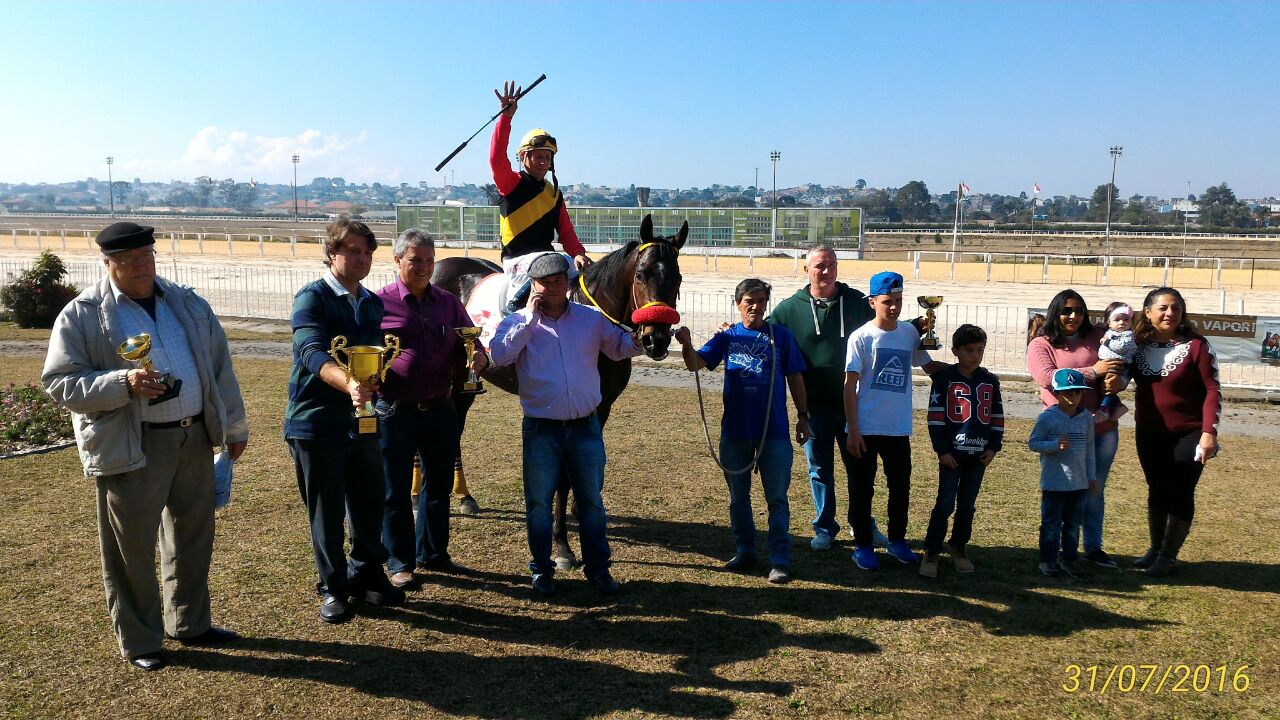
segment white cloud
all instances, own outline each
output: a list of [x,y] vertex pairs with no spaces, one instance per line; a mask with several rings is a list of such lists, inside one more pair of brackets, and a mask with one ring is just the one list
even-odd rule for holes
[[300,154],[308,176],[323,175],[343,175],[341,168],[345,165],[353,165],[354,158],[344,157],[344,151],[365,142],[367,131],[353,137],[324,133],[316,129],[307,129],[294,136],[276,136],[254,135],[242,130],[228,130],[213,125],[200,129],[188,143],[185,152],[174,160],[147,159],[122,163],[120,167],[125,174],[157,179],[168,178],[188,179],[198,176],[250,178],[279,181],[292,176],[291,155]]

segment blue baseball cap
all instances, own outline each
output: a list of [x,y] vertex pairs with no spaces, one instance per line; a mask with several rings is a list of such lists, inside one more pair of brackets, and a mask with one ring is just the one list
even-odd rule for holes
[[890,271],[884,271],[874,275],[870,281],[869,292],[869,296],[885,295],[897,292],[903,292],[904,283],[903,278],[900,274]]
[[1052,380],[1053,391],[1078,390],[1086,390],[1090,388],[1086,383],[1083,374],[1078,370],[1067,368],[1063,368],[1055,371]]

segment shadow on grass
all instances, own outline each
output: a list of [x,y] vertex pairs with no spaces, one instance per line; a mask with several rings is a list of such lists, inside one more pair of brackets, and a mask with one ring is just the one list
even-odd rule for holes
[[[652,607],[653,612],[679,612],[681,608],[703,608],[735,612],[734,608],[748,608],[755,612],[784,613],[812,620],[833,620],[844,616],[897,621],[941,616],[979,624],[994,635],[1059,637],[1090,629],[1151,629],[1167,622],[1126,616],[1056,590],[1069,589],[1075,595],[1099,591],[1128,596],[1141,592],[1150,579],[1138,573],[1100,572],[1069,582],[1045,578],[1037,572],[1035,548],[974,547],[971,554],[980,567],[978,574],[958,577],[944,558],[942,576],[933,580],[919,576],[915,566],[903,566],[882,553],[882,571],[870,573],[856,569],[849,556],[853,545],[839,542],[832,550],[814,554],[802,538],[794,538],[791,570],[798,583],[782,591],[768,587],[709,587],[699,584],[665,583],[653,593],[664,598],[680,597],[672,608]],[[727,527],[647,518],[610,517],[610,536],[618,542],[666,547],[679,553],[702,554],[718,549],[725,558],[732,553],[732,542]],[[1214,577],[1223,588],[1258,591],[1275,574],[1273,566],[1252,566],[1247,580],[1238,572],[1186,571],[1188,576]],[[708,556],[708,568],[717,568],[724,558]]]
[[[202,670],[311,681],[349,688],[362,694],[420,702],[444,713],[486,717],[593,717],[617,711],[714,718],[733,716],[738,707],[733,701],[706,692],[761,693],[784,697],[795,691],[791,683],[760,680],[727,680],[714,672],[717,665],[762,657],[781,645],[794,645],[835,652],[874,653],[879,648],[869,641],[838,634],[792,635],[771,621],[695,612],[670,621],[628,617],[626,606],[577,613],[569,620],[541,620],[430,602],[412,602],[404,609],[370,609],[370,617],[399,620],[409,628],[531,646],[529,653],[486,656],[344,643],[245,637],[231,648],[234,654],[183,650],[171,655],[174,663]],[[673,670],[641,671],[590,660],[538,654],[537,647],[555,647],[564,653],[625,650],[678,656]]]

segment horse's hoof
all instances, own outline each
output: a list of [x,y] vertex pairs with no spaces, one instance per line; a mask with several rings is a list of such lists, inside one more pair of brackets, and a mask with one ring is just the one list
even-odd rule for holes
[[468,495],[463,497],[460,502],[459,509],[459,513],[463,515],[475,515],[479,514],[481,509],[476,500],[472,497]]
[[575,555],[568,546],[562,545],[556,548],[554,555],[554,562],[557,571],[570,571],[576,568],[577,563]]

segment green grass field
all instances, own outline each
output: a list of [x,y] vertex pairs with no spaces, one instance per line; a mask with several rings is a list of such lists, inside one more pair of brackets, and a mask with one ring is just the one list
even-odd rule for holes
[[[850,562],[848,536],[827,554],[808,550],[812,505],[799,461],[791,489],[795,582],[781,588],[718,568],[732,554],[724,481],[704,451],[693,392],[632,387],[616,408],[606,435],[610,456],[606,485],[616,575],[625,585],[617,600],[602,599],[576,572],[560,576],[560,593],[548,602],[534,597],[528,586],[519,468],[518,404],[496,391],[478,401],[464,443],[470,483],[486,512],[453,520],[452,556],[476,571],[468,576],[431,575],[403,608],[369,609],[341,627],[320,623],[306,521],[281,433],[288,363],[263,360],[236,362],[255,432],[237,473],[233,504],[220,513],[212,578],[215,621],[243,633],[245,640],[225,650],[168,648],[173,667],[152,675],[135,671],[119,659],[108,623],[99,568],[92,481],[83,478],[73,449],[0,463],[0,541],[5,561],[0,567],[0,715],[7,717],[393,717],[458,715],[472,717],[994,717],[1005,718],[1276,717],[1280,712],[1277,667],[1280,573],[1273,443],[1227,438],[1228,452],[1207,469],[1199,494],[1199,513],[1178,576],[1154,582],[1133,571],[1103,572],[1073,583],[1043,580],[1034,569],[1038,515],[1037,458],[1023,448],[1030,423],[1010,422],[1008,448],[990,469],[980,501],[971,555],[980,570],[960,578],[947,562],[932,582],[890,560],[878,575],[862,574]],[[1145,549],[1145,488],[1127,435],[1109,483],[1108,548],[1127,559]],[[919,543],[933,498],[935,465],[925,443],[918,442],[909,538]],[[1145,669],[1128,691],[1102,687],[1111,667],[1157,665],[1157,677],[1141,692]],[[1155,693],[1166,666],[1213,667],[1208,687],[1190,678],[1174,692],[1178,671]],[[31,357],[0,364],[0,382],[34,378],[42,359]],[[1100,666],[1092,691],[1086,669],[1075,692],[1067,692],[1072,665]],[[1231,688],[1236,670],[1245,665],[1250,684],[1242,693]],[[878,516],[883,517],[884,489],[877,493]],[[1219,691],[1219,666],[1225,666],[1225,690]]]

